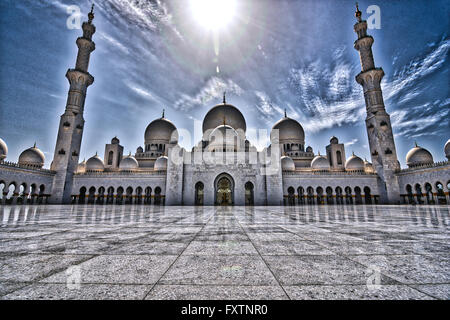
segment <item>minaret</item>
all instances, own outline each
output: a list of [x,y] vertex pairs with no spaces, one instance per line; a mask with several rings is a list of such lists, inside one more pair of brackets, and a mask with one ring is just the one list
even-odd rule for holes
[[399,203],[400,199],[399,186],[395,171],[400,169],[400,165],[397,158],[396,150],[392,131],[390,117],[385,108],[380,84],[384,74],[383,68],[375,68],[374,60],[371,47],[374,41],[373,37],[367,34],[367,22],[361,19],[361,13],[358,8],[357,3],[355,15],[358,21],[354,26],[354,31],[357,33],[358,37],[354,44],[354,48],[359,51],[362,70],[356,77],[356,81],[363,87],[367,116],[365,121],[367,130],[372,161],[374,168],[383,182],[380,189],[381,201],[385,203]]
[[91,52],[95,50],[95,44],[92,40],[92,35],[95,33],[96,29],[92,22],[94,18],[93,8],[93,4],[91,10],[88,16],[88,21],[83,23],[82,27],[83,31],[83,36],[77,39],[78,53],[75,69],[70,69],[65,73],[70,85],[65,111],[61,117],[59,127],[53,161],[51,167],[56,173],[53,183],[52,192],[50,199],[50,203],[70,203],[72,191],[73,176],[78,164],[81,144],[84,127],[84,120],[83,116],[86,94],[88,86],[94,82],[94,77],[88,73],[88,69]]

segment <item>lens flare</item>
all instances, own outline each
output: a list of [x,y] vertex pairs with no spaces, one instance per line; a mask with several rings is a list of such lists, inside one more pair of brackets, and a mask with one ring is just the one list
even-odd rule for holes
[[235,13],[235,0],[190,0],[193,15],[198,22],[200,24],[206,28],[212,30],[216,30],[223,29],[232,19]]

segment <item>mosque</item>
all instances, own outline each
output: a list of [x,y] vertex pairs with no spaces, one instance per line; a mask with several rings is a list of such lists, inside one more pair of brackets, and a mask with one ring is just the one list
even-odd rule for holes
[[[347,158],[344,146],[334,135],[330,140],[323,155],[306,145],[305,133],[300,123],[286,115],[273,125],[268,146],[259,152],[246,137],[246,121],[237,107],[227,103],[225,95],[222,103],[211,108],[203,118],[203,138],[189,151],[179,146],[177,128],[165,115],[152,121],[146,128],[142,147],[138,147],[135,154],[123,155],[124,148],[116,136],[106,145],[103,158],[97,154],[80,163],[79,157],[85,122],[83,117],[87,89],[95,80],[88,70],[90,55],[96,48],[92,38],[95,32],[93,9],[89,14],[87,22],[82,24],[83,35],[75,41],[79,49],[75,68],[68,70],[66,76],[70,85],[65,112],[61,116],[52,163],[49,169],[43,168],[45,157],[36,145],[22,152],[17,163],[7,160],[8,150],[6,143],[0,138],[0,190],[1,204],[71,204],[198,205],[254,205],[391,204],[450,204],[450,162],[434,162],[432,154],[423,147],[416,145],[406,155],[407,168],[401,168],[398,159],[389,115],[385,109],[380,83],[384,73],[382,68],[375,67],[372,51],[373,37],[367,34],[367,23],[361,19],[361,13],[357,8],[354,29],[358,37],[353,46],[360,53],[361,71],[355,79],[363,88],[367,116],[365,120],[372,163],[353,154]],[[450,139],[444,146],[445,157],[450,160]]]

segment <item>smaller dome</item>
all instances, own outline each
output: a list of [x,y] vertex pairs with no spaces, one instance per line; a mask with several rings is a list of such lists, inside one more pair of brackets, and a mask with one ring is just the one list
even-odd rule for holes
[[102,159],[96,154],[96,155],[88,159],[86,163],[86,171],[103,171],[104,169],[104,164]]
[[111,144],[119,144],[120,142],[120,141],[117,137],[114,137],[113,139],[112,137]]
[[330,169],[330,165],[328,160],[326,157],[319,154],[320,155],[315,156],[311,162],[311,168],[314,170],[328,170]]
[[286,141],[299,142],[304,145],[305,135],[304,130],[300,123],[294,119],[290,118],[285,115],[285,117],[276,122],[272,129],[271,134],[271,138],[275,132],[274,130],[278,130],[279,141],[284,142]]
[[330,144],[338,144],[339,142],[337,137],[333,136],[330,138]]
[[134,170],[138,168],[139,166],[139,165],[136,159],[130,153],[129,155],[124,157],[121,161],[119,167],[120,169],[125,170]]
[[32,166],[37,167],[41,167],[44,165],[45,159],[43,152],[36,147],[35,143],[34,146],[22,152],[19,157],[19,162],[18,160],[19,165]]
[[288,156],[282,156],[281,159],[281,166],[283,171],[295,171],[295,164],[292,158]]
[[306,148],[306,152],[311,153],[313,152],[313,150],[311,146],[309,146]]
[[444,147],[444,150],[446,158],[450,161],[450,138],[446,143]]
[[4,160],[6,157],[8,153],[8,149],[6,144],[0,137],[0,161]]
[[432,156],[430,152],[424,148],[421,147],[416,144],[414,148],[413,148],[407,153],[406,158],[406,163],[409,167],[413,167],[422,165],[431,164],[434,162]]
[[156,143],[164,142],[165,143],[178,143],[178,132],[174,124],[169,120],[163,117],[152,121],[147,127],[145,131],[145,136],[144,134],[146,144],[150,144],[155,141],[160,141]]
[[168,158],[167,156],[159,156],[155,162],[154,166],[154,170],[159,171],[163,171],[167,170]]
[[349,171],[364,171],[365,166],[364,162],[361,158],[357,156],[353,153],[351,157],[348,158],[345,164],[345,169]]
[[143,153],[143,148],[140,146],[139,146],[136,151],[136,153]]
[[77,169],[77,173],[82,173],[86,172],[86,161],[85,159],[80,163],[78,164]]

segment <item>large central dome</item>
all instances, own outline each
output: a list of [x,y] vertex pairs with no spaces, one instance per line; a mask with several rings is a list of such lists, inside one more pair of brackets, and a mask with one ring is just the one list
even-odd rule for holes
[[229,104],[224,103],[215,106],[211,109],[208,112],[204,118],[203,123],[203,134],[208,130],[212,130],[216,128],[221,125],[227,125],[231,127],[236,130],[240,129],[246,132],[246,123],[244,118],[241,112],[234,106]]

